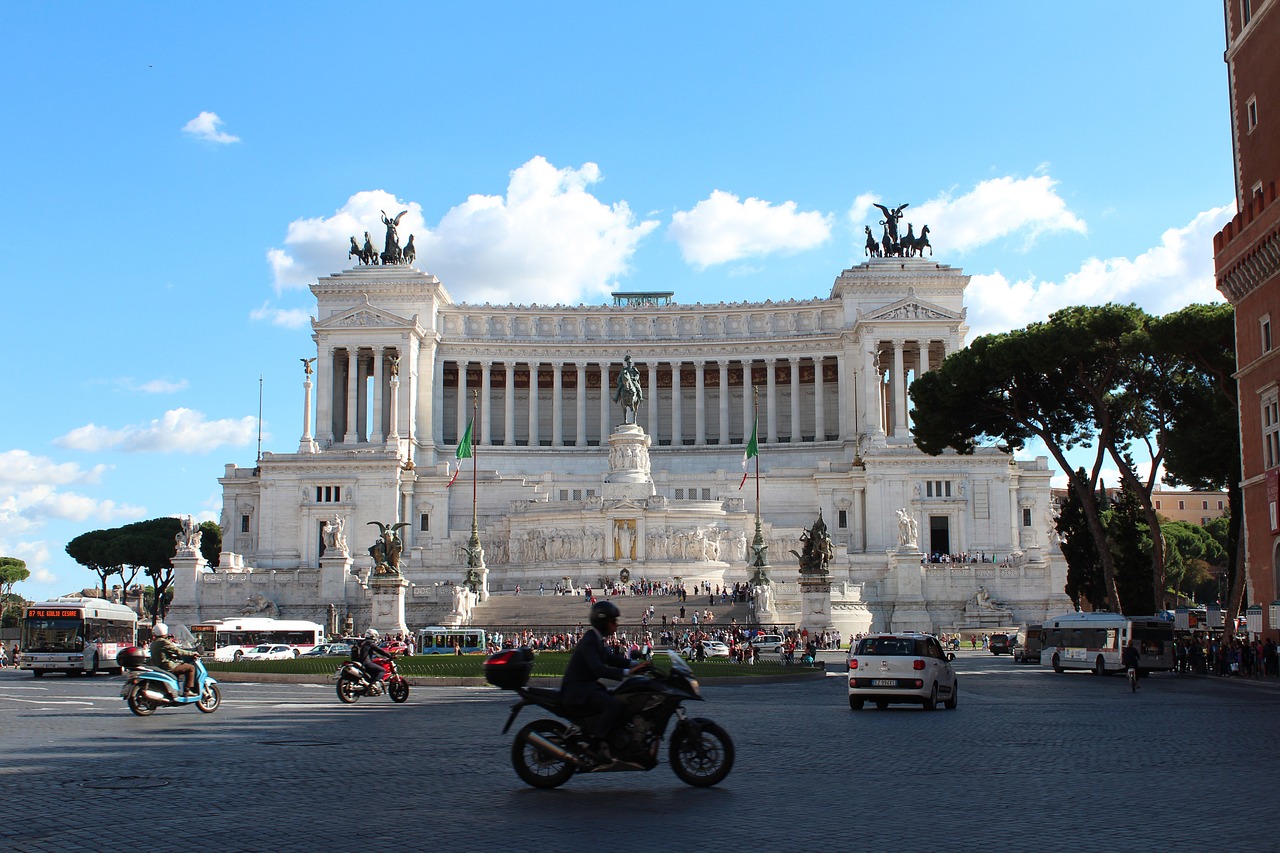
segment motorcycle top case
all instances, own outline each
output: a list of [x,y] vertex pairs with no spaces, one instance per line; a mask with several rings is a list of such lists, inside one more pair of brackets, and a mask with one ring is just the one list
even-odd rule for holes
[[149,659],[149,654],[147,650],[142,648],[130,646],[123,649],[117,654],[116,659],[117,663],[122,667],[128,669],[135,669],[140,667],[147,663]]
[[503,689],[513,689],[525,686],[529,680],[533,664],[534,654],[528,647],[505,650],[489,657],[483,666],[486,682]]

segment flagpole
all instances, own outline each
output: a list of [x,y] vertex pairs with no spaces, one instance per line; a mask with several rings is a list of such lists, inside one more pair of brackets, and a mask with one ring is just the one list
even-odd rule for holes
[[[472,522],[472,540],[478,541],[477,516],[477,460],[478,450],[473,433],[467,438],[471,443],[471,454],[473,461],[473,489]],[[473,390],[473,415],[472,424],[476,423],[478,416],[478,391]]]
[[[759,459],[758,442],[755,460],[755,480],[756,502],[756,528],[758,532],[761,528],[760,495],[759,464]],[[753,413],[755,422],[758,426],[758,386],[753,386],[754,400]]]

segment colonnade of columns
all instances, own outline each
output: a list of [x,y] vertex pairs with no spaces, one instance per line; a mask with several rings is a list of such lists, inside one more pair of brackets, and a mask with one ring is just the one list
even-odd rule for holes
[[[832,408],[838,411],[847,392],[843,381],[832,381],[832,372],[843,380],[842,355],[829,356],[781,356],[749,361],[701,359],[673,362],[636,362],[645,395],[636,419],[659,445],[724,445],[744,443],[751,432],[757,402],[751,389],[753,377],[759,390],[759,441],[788,442],[836,440],[842,434],[845,420],[828,417]],[[440,425],[442,444],[456,444],[472,416],[473,392],[478,391],[479,413],[473,433],[481,444],[503,446],[584,446],[601,444],[622,420],[622,410],[613,400],[620,363],[549,361],[494,361],[445,362],[446,380],[437,398],[448,414]]]
[[865,385],[865,409],[871,421],[867,426],[886,435],[904,438],[909,437],[908,413],[909,405],[907,390],[911,382],[929,371],[932,364],[938,363],[958,345],[948,341],[894,338],[889,340],[875,340],[865,349],[864,375],[874,378]]
[[317,439],[326,444],[382,443],[396,438],[398,417],[391,408],[398,403],[391,387],[398,384],[398,348],[385,346],[322,348],[317,368],[319,388],[324,389],[317,395]]

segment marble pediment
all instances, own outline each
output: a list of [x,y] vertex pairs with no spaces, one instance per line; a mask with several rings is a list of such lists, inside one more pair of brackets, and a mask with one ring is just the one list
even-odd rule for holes
[[943,320],[954,321],[963,319],[964,315],[913,296],[909,296],[905,298],[864,315],[859,310],[859,320],[868,321],[901,320]]
[[416,318],[407,318],[369,304],[362,304],[342,312],[338,312],[322,320],[313,322],[313,329],[327,329],[357,327],[387,327],[400,328],[416,326]]

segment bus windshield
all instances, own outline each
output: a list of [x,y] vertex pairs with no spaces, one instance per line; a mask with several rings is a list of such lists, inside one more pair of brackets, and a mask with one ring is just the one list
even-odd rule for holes
[[24,652],[78,652],[83,650],[82,620],[78,618],[38,618],[28,617],[23,624],[21,647]]

